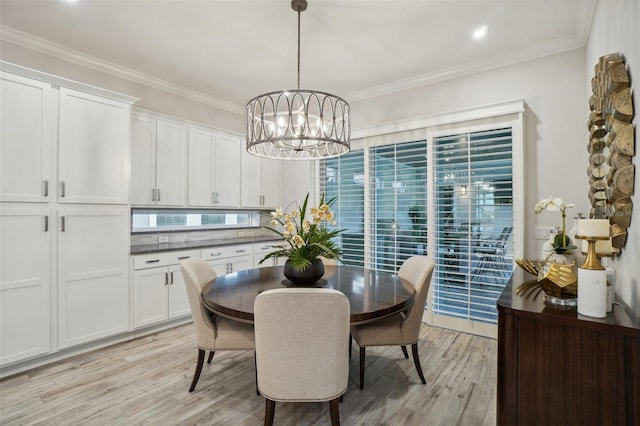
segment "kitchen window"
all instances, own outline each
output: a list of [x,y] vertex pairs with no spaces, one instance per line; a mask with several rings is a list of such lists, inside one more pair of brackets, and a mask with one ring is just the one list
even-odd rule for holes
[[242,210],[212,210],[190,209],[132,209],[131,218],[132,233],[175,231],[184,231],[237,228],[260,227],[260,211]]

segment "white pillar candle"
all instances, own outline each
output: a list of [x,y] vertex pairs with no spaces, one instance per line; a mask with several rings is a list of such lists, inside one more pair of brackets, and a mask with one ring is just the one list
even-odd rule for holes
[[610,227],[608,219],[579,219],[577,229],[576,235],[584,237],[610,237]]
[[602,318],[606,317],[606,270],[595,270],[578,268],[578,286],[577,309],[578,313],[591,317]]

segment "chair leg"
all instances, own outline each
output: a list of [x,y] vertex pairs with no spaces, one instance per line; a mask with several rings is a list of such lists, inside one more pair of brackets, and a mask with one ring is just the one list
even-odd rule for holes
[[412,356],[413,354],[414,363],[422,383],[426,385],[426,381],[423,374],[419,358],[418,351],[418,346],[417,342],[413,344],[412,345]]
[[403,354],[405,358],[406,359],[410,358],[409,357],[406,346],[404,345],[401,346],[401,347]]
[[267,426],[272,426],[274,421],[275,408],[276,402],[265,398],[265,416],[264,425]]
[[215,353],[215,351],[210,351],[207,361],[208,364],[211,364],[213,358]]
[[350,332],[349,339],[349,349],[348,347],[349,353],[349,359],[351,359],[352,347],[352,343],[353,339],[351,334]]
[[258,387],[258,383],[257,368],[257,356],[255,350],[254,352],[254,369],[255,375],[256,393],[257,395],[261,395],[260,394]]
[[337,398],[330,401],[329,400],[330,407],[331,425],[334,426],[340,426],[339,411],[339,398]]
[[360,371],[360,388],[362,391],[364,384],[364,379],[365,361],[365,357],[366,347],[360,347],[359,355]]
[[198,381],[200,376],[204,361],[205,351],[201,349],[198,349],[198,356],[197,363],[193,379],[191,385],[189,389],[189,392],[193,392]]

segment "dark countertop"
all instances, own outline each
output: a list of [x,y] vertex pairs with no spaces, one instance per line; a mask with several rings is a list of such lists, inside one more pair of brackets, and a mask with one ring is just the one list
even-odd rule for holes
[[197,249],[209,247],[243,244],[250,244],[271,241],[282,241],[282,239],[275,238],[272,236],[254,236],[252,237],[247,237],[229,238],[210,240],[190,241],[167,243],[156,243],[131,246],[130,251],[131,255],[147,254],[152,253],[176,251],[180,250]]

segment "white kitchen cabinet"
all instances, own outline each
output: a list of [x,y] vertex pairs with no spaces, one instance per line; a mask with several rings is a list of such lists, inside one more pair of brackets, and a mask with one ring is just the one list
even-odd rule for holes
[[283,257],[271,258],[260,264],[260,261],[269,253],[278,249],[277,247],[285,248],[289,245],[282,240],[277,240],[275,241],[268,241],[263,243],[255,244],[253,249],[254,251],[254,263],[253,267],[262,267],[283,265],[287,258]]
[[65,88],[59,88],[59,97],[58,178],[58,201],[64,203],[129,204],[129,176],[130,104],[123,102]]
[[240,151],[242,140],[236,137],[201,129],[189,128],[188,197],[189,205],[195,207],[224,207],[237,208],[240,204]]
[[51,348],[51,321],[50,312],[51,290],[51,210],[46,207],[23,207],[17,208],[4,206],[0,212],[0,250],[2,257],[0,272],[0,366],[50,352]]
[[129,286],[128,282],[129,220],[129,209],[125,207],[86,207],[64,208],[59,209],[58,228],[58,333],[59,347],[64,348],[124,332],[129,330]]
[[244,245],[222,246],[201,249],[200,257],[211,265],[218,276],[253,268],[254,261],[253,256],[253,245]]
[[274,160],[258,157],[243,151],[241,158],[241,203],[242,207],[253,207],[269,209],[280,207],[281,201],[281,164],[279,160]]
[[25,202],[47,202],[49,198],[51,179],[51,168],[52,114],[51,95],[52,89],[50,84],[3,72],[0,76],[0,182],[0,201]]
[[300,160],[296,161],[288,161],[281,171],[282,191],[281,205],[285,209],[287,206],[301,205],[307,193],[310,193],[309,201],[310,205],[314,205],[316,200],[314,191],[315,185],[315,160]]
[[134,256],[133,261],[133,311],[134,315],[133,326],[137,328],[146,326],[170,319],[188,315],[191,313],[185,286],[179,263],[191,257],[196,257],[200,254],[198,250],[192,251],[167,252]]
[[186,206],[187,158],[187,127],[181,124],[176,123],[138,114],[133,114],[131,120],[131,204],[146,206]]

